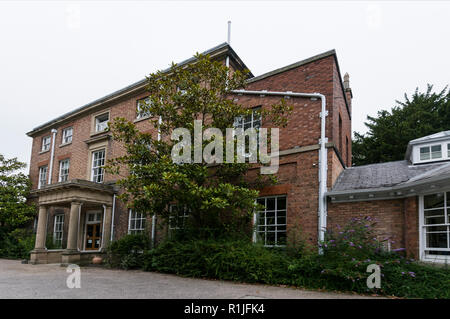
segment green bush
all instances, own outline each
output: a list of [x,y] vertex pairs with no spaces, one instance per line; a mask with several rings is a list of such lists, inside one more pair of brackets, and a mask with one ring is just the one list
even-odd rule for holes
[[0,257],[4,258],[23,259],[29,259],[29,253],[34,247],[35,240],[35,236],[30,229],[17,229],[8,232],[4,229],[0,228]]
[[150,242],[147,236],[139,234],[129,234],[116,241],[114,241],[109,245],[107,249],[106,262],[109,266],[117,268],[128,269],[137,268],[141,268],[143,263],[143,255],[144,251],[150,249]]
[[[348,224],[333,231],[327,231],[325,242],[321,245],[324,255],[312,255],[307,258],[295,259],[289,267],[294,285],[315,288],[324,288],[329,290],[350,291],[361,293],[376,293],[384,295],[393,295],[401,297],[422,298],[450,298],[450,270],[445,268],[439,268],[435,266],[419,264],[413,260],[408,260],[402,255],[403,249],[389,253],[383,249],[384,245],[377,239],[373,230],[374,222],[370,217],[359,217],[351,220]],[[381,289],[368,289],[366,281],[369,275],[366,271],[369,264],[379,264],[381,272]]]
[[213,278],[245,282],[256,282],[272,284],[278,283],[286,281],[288,262],[288,257],[283,251],[267,249],[259,245],[254,245],[250,241],[238,240],[234,241],[226,240],[195,240],[180,242],[170,240],[163,243],[153,250],[146,252],[144,259],[143,269],[150,271],[157,271],[192,277],[198,277]]
[[[411,298],[450,298],[450,268],[420,264],[403,256],[401,252],[388,252],[383,249],[383,243],[377,240],[373,231],[373,221],[369,218],[356,218],[340,229],[327,232],[326,240],[322,244],[323,254],[319,255],[316,251],[293,249],[267,248],[253,243],[248,239],[172,240],[166,240],[154,249],[149,249],[148,241],[141,237],[127,236],[113,243],[108,251],[111,266],[123,268],[140,268],[147,271],[157,271],[191,277],[210,278],[252,283],[281,284],[307,288],[387,295]],[[381,289],[369,289],[366,282],[369,274],[366,267],[371,264],[379,264],[381,271]],[[144,253],[137,253],[138,249]]]

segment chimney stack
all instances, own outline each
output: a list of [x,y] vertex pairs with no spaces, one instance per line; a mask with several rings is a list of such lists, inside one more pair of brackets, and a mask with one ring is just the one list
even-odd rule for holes
[[344,90],[348,104],[349,104],[350,114],[352,110],[352,97],[353,99],[352,89],[350,88],[349,75],[348,73],[345,73],[344,78],[343,84]]

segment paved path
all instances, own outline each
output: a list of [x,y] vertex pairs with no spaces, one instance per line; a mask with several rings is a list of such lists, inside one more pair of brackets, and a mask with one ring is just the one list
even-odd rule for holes
[[367,298],[369,297],[349,294],[340,294],[270,286],[262,285],[244,284],[220,281],[185,278],[176,276],[150,272],[113,270],[95,267],[81,267],[81,289],[68,289],[66,283],[68,275],[65,268],[58,264],[40,265],[21,264],[20,261],[0,259],[0,298],[149,298],[159,298],[168,299],[187,298],[191,299],[214,298],[236,299],[241,298],[300,298],[304,299],[317,298],[323,299],[334,298]]

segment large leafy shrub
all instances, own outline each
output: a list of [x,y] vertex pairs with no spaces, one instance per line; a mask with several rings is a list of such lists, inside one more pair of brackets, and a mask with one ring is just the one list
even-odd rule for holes
[[150,249],[150,242],[148,236],[141,234],[129,234],[116,241],[114,241],[108,246],[107,251],[106,262],[109,266],[124,269],[141,268],[143,263],[143,259],[142,259],[144,251]]
[[[450,298],[450,269],[422,264],[404,257],[401,252],[387,252],[382,242],[378,240],[373,230],[374,221],[370,217],[353,218],[347,225],[327,232],[326,240],[322,243],[323,255],[318,254],[306,248],[300,251],[301,244],[292,249],[267,248],[257,244],[253,244],[249,238],[239,239],[226,238],[203,240],[198,239],[172,240],[167,239],[154,249],[149,249],[148,240],[141,236],[129,235],[111,245],[108,253],[110,265],[123,268],[140,268],[147,271],[156,271],[192,277],[211,278],[253,283],[280,284],[309,288],[386,295],[413,298]],[[371,264],[378,264],[381,270],[381,289],[368,289],[367,284],[368,273],[366,267]]]
[[146,253],[144,263],[144,270],[149,270],[158,271],[193,277],[199,277],[214,278],[244,282],[279,283],[287,281],[288,257],[284,252],[277,250],[271,250],[259,245],[252,244],[251,241],[237,240],[233,241],[229,240],[192,240],[182,242],[170,241],[166,241],[155,249]]
[[6,258],[23,259],[29,259],[29,253],[34,247],[35,240],[35,236],[30,229],[17,229],[8,232],[6,228],[0,227],[0,257]]

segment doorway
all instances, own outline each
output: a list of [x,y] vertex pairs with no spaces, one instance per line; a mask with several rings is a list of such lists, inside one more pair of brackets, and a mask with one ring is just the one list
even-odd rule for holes
[[102,215],[103,215],[101,211],[88,211],[86,214],[86,225],[85,246],[85,250],[98,250],[101,248],[102,238]]

